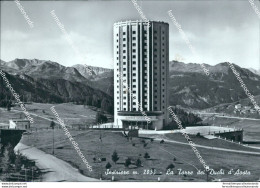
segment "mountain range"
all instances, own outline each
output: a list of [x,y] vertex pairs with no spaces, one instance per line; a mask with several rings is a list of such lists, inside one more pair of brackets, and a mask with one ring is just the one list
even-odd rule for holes
[[[98,88],[93,82],[98,82],[98,80],[103,78],[101,74],[105,74],[103,68],[95,67],[91,67],[92,71],[91,77],[86,78],[79,72],[77,68],[63,66],[55,62],[35,59],[31,60],[25,59],[16,59],[9,62],[0,61],[0,68],[5,72],[8,79],[16,92],[25,99],[22,101],[47,102],[57,103],[66,102],[76,102],[80,104],[86,104],[98,107],[103,106],[106,111],[113,111],[113,98],[105,92]],[[1,90],[0,100],[5,98],[5,96],[10,96],[10,93],[4,85],[2,77],[0,77],[0,92]]]
[[[170,79],[169,83],[170,87],[170,105],[180,105],[184,107],[188,107],[200,109],[211,107],[219,104],[235,102],[241,99],[248,98],[233,72],[229,66],[227,62],[217,64],[216,66],[205,65],[211,74],[208,77],[204,72],[200,65],[192,63],[187,64],[180,62],[174,61],[170,61]],[[258,75],[245,68],[242,68],[234,64],[236,70],[246,85],[251,94],[255,95],[260,95],[260,75]]]
[[[74,100],[85,100],[86,97],[90,97],[97,96],[99,101],[103,98],[105,99],[106,103],[113,104],[113,70],[99,67],[90,67],[93,74],[89,75],[84,65],[75,65],[71,67],[65,67],[56,62],[33,59],[34,60],[22,59],[16,59],[9,62],[0,61],[0,68],[6,72],[9,73],[12,78],[38,87],[50,94],[56,97],[60,97],[62,101]],[[170,61],[169,66],[170,73],[169,84],[169,91],[170,105],[180,105],[185,108],[202,109],[212,107],[220,104],[236,102],[247,97],[243,89],[227,63],[220,63],[214,66],[205,64],[206,68],[209,69],[210,74],[208,77],[204,72],[200,65],[201,64],[191,63],[186,64],[182,62],[174,61]],[[260,76],[252,70],[247,69],[234,65],[252,95],[260,95]],[[27,92],[35,94],[32,90]],[[21,80],[21,76],[23,76],[24,80]]]

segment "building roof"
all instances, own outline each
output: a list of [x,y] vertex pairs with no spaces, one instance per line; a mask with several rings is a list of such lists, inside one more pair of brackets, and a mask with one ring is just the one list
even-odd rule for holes
[[134,20],[136,21],[130,20],[126,20],[128,21],[122,21],[114,23],[114,25],[122,25],[133,24],[142,23],[146,23],[150,22],[151,23],[160,23],[169,25],[169,23],[162,21],[153,21],[147,20],[149,21],[139,20]]
[[13,118],[15,119],[11,119],[12,121],[17,122],[31,122],[29,120],[25,119],[17,119]]

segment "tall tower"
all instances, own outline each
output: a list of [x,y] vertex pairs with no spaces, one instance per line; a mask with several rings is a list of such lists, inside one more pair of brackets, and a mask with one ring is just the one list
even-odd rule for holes
[[163,128],[163,125],[167,124],[169,119],[167,107],[168,103],[168,88],[169,66],[169,23],[150,21],[150,28],[147,22],[139,21],[126,21],[124,22],[119,22],[114,24],[114,98],[115,125],[126,128],[137,127],[141,129],[151,129],[158,130]]

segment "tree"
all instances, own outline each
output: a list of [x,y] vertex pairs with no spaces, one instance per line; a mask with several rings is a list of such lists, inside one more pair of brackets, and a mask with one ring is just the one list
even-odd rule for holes
[[137,167],[141,167],[142,165],[142,163],[140,159],[137,159],[135,163],[135,164]]
[[19,172],[21,170],[22,164],[22,155],[19,153],[18,153],[15,160],[15,168],[16,172]]
[[108,162],[105,167],[107,168],[105,169],[109,169],[113,166]]
[[116,163],[119,159],[118,155],[116,151],[114,151],[112,157],[113,162]]
[[127,167],[129,167],[129,166],[131,163],[131,159],[129,157],[125,160],[125,164],[123,164]]
[[51,121],[51,122],[50,126],[53,130],[56,125],[54,121]]
[[146,159],[150,158],[149,154],[146,152],[144,156],[145,160]]
[[3,155],[1,167],[2,167],[2,172],[4,175],[4,180],[7,180],[7,176],[10,171],[10,163],[11,163],[8,149],[6,148],[4,149],[4,153]]
[[96,115],[96,123],[106,123],[108,119],[107,118],[102,112],[98,112]]
[[16,155],[15,155],[13,146],[9,143],[6,147],[6,149],[8,152],[9,157],[10,161],[10,163],[14,163],[16,158]]
[[91,96],[87,96],[85,100],[86,105],[90,105],[88,106],[92,105],[92,97]]
[[7,111],[10,111],[11,109],[11,104],[12,104],[10,100],[7,104]]

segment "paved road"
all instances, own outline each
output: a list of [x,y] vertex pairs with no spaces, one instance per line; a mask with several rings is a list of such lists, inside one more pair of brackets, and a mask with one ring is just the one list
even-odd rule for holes
[[[238,150],[228,149],[216,147],[213,147],[201,145],[196,144],[193,146],[200,148],[215,150],[220,151],[230,152],[237,153],[245,154],[258,155],[260,156],[260,152],[256,152],[244,151]],[[190,144],[188,143],[181,142],[168,139],[163,138],[164,140],[164,141],[172,143],[180,144],[185,145],[189,145],[190,147]],[[155,140],[161,141],[162,138],[156,138]]]
[[36,162],[36,164],[38,168],[47,172],[43,174],[42,181],[45,182],[57,182],[61,181],[74,182],[80,182],[99,181],[99,180],[92,178],[87,177],[80,174],[78,170],[74,168],[68,163],[61,160],[36,148],[34,147],[30,147],[20,143],[15,147],[15,151],[18,151],[24,155],[31,160],[37,161]]
[[247,120],[260,121],[260,119],[250,118],[246,118],[234,116],[224,115],[226,116],[220,115],[223,113],[209,113],[199,112],[195,112],[196,114],[209,115],[215,115],[215,117],[228,118],[232,119],[236,119]]
[[[36,114],[29,112],[30,115],[36,116],[49,121],[53,121],[58,124],[60,124],[58,123],[60,122],[53,120],[57,118],[54,116],[53,119],[45,118],[47,117],[40,116]],[[24,111],[14,110],[14,109],[12,111],[18,112],[22,112]]]

